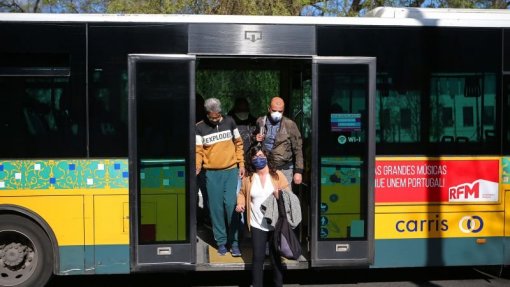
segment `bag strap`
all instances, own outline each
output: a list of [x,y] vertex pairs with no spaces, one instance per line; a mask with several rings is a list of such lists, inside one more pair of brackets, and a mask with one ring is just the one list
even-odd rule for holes
[[279,190],[279,195],[277,201],[278,207],[278,211],[279,217],[282,217],[286,219],[285,205],[284,202],[283,195],[283,191],[281,190]]

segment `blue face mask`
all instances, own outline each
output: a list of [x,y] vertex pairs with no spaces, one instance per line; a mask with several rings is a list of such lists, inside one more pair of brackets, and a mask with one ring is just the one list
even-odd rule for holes
[[252,159],[252,163],[257,170],[263,169],[267,164],[267,158],[259,157],[254,158],[256,159]]

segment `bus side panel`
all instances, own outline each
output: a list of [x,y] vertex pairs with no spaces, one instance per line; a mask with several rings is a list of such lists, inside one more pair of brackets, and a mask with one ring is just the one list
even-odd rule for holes
[[376,218],[375,267],[411,267],[434,266],[461,266],[484,265],[499,265],[504,263],[503,253],[505,241],[503,224],[496,224],[504,221],[504,212],[498,211],[493,212],[473,211],[467,210],[463,212],[440,212],[377,214]]
[[41,216],[54,232],[58,245],[60,259],[59,274],[125,273],[129,272],[129,241],[128,166],[127,159],[95,159],[83,160],[77,159],[67,160],[26,160],[0,161],[0,204],[7,204],[21,206]]
[[94,258],[95,274],[129,273],[130,269],[129,236],[129,205],[127,192],[123,195],[95,195],[94,198],[94,250]]
[[482,245],[476,244],[475,238],[440,238],[418,239],[387,239],[375,241],[375,263],[372,267],[376,268],[397,267],[416,267],[439,266],[465,266],[488,265],[499,265],[503,263],[503,254],[502,252],[505,238],[501,237],[491,237],[486,239],[486,243]]
[[[60,274],[84,274],[84,222],[83,218],[84,210],[83,196],[79,195],[59,196],[26,196],[0,197],[0,203],[6,203],[23,207],[34,212],[43,218],[49,225],[52,229],[59,245],[60,253]],[[23,193],[23,190],[17,190],[16,195]],[[6,194],[12,192],[4,191]]]
[[504,247],[505,245],[504,252],[505,250],[504,260],[504,264],[509,266],[510,262],[510,189],[506,189],[504,195],[505,193],[505,240]]
[[504,244],[504,264],[509,266],[510,262],[510,157],[502,157],[501,166],[501,187],[503,200],[505,217],[504,218],[504,237],[505,235]]

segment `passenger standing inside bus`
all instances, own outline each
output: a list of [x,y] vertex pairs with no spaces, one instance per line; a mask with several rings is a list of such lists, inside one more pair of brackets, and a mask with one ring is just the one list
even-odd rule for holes
[[[278,196],[278,191],[282,190],[290,192],[287,180],[283,173],[275,168],[273,160],[272,154],[263,148],[255,146],[250,149],[248,153],[250,161],[247,165],[247,176],[243,178],[241,189],[237,198],[237,202],[236,211],[240,213],[247,211],[248,228],[249,226],[251,233],[253,253],[252,272],[252,286],[256,287],[263,286],[263,266],[266,253],[266,243],[273,237],[274,229],[264,216],[261,209],[261,205],[270,196]],[[283,269],[281,259],[273,244],[269,244],[269,254],[273,271],[273,280],[274,286],[283,286],[283,277],[282,273]]]
[[[208,198],[205,181],[205,170],[201,169],[201,172],[197,174],[197,192],[199,196],[197,196],[197,204],[199,205],[197,211],[197,224],[208,223],[210,224],[210,216]],[[195,119],[197,123],[205,119],[206,113],[204,105],[205,101],[203,97],[200,93],[196,93],[195,108]],[[200,208],[200,195],[202,199],[202,208]]]
[[243,140],[244,153],[246,154],[250,148],[251,144],[251,136],[255,130],[256,126],[256,118],[250,114],[250,108],[248,100],[244,97],[239,97],[235,99],[234,105],[232,109],[229,114],[234,120],[239,130],[241,136]]
[[[250,108],[248,100],[244,97],[236,97],[232,110],[228,113],[235,121],[242,139],[243,143],[245,162],[249,162],[249,157],[247,160],[246,155],[251,146],[251,137],[255,130],[256,126],[256,118],[250,114]],[[245,215],[244,212],[241,216],[241,222],[244,228],[245,226]],[[241,177],[238,181],[237,191],[238,193],[241,186]],[[243,232],[240,234],[249,233],[247,229],[243,228],[245,232]]]
[[215,98],[210,98],[205,101],[206,118],[196,124],[196,172],[198,176],[203,166],[205,170],[206,186],[208,197],[210,214],[214,238],[217,244],[219,255],[225,255],[229,246],[231,253],[235,258],[241,256],[238,240],[239,216],[235,211],[236,203],[236,190],[238,177],[244,177],[243,143],[236,125],[232,117],[221,115],[221,102]]
[[283,115],[285,105],[283,99],[279,97],[273,97],[269,105],[267,115],[258,118],[257,121],[258,130],[255,136],[256,141],[261,142],[266,149],[272,152],[277,169],[282,171],[289,183],[302,184],[302,175],[304,168],[303,162],[302,141],[301,134],[295,122]]

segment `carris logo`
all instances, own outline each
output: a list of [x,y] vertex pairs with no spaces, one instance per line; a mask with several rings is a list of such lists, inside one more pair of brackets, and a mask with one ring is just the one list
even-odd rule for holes
[[484,223],[483,219],[479,216],[474,215],[476,216],[464,216],[459,222],[459,229],[464,233],[479,233],[483,228],[484,227]]

